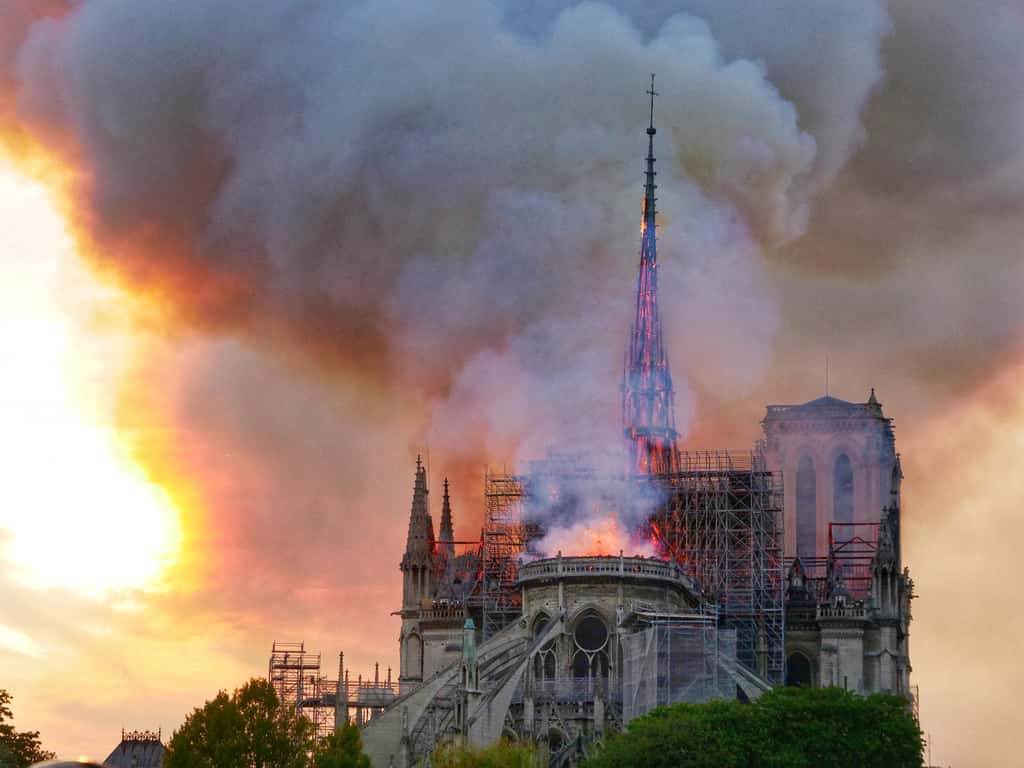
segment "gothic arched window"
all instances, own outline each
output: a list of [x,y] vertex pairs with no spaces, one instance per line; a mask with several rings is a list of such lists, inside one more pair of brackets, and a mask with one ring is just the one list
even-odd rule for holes
[[590,679],[608,676],[608,663],[607,648],[609,636],[608,629],[602,620],[596,615],[591,614],[584,617],[577,623],[573,633],[573,639],[575,647],[572,662],[572,671],[573,677]]
[[786,675],[785,682],[786,686],[802,686],[809,687],[812,683],[811,663],[807,657],[801,653],[793,653],[787,658],[786,665]]
[[[534,670],[535,678],[539,681],[549,681],[555,679],[556,669],[556,657],[555,640],[551,639],[536,654],[534,658]],[[534,638],[539,639],[547,629],[549,622],[549,618],[543,614],[536,621],[534,627]]]
[[796,479],[796,523],[797,555],[806,558],[816,556],[816,524],[817,520],[816,507],[816,482],[815,471],[813,462],[809,456],[805,455],[799,460]]
[[837,523],[854,523],[854,480],[852,466],[850,460],[846,454],[842,454],[835,461],[833,477],[833,521]]

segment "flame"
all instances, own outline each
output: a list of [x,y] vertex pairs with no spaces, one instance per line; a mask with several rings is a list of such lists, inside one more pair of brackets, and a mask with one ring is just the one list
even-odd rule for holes
[[656,521],[651,520],[650,525],[649,538],[652,546],[659,550],[662,549],[664,542],[664,538],[660,529]]
[[556,529],[546,534],[536,548],[548,556],[559,552],[568,556],[600,556],[619,555],[653,557],[657,556],[657,549],[643,537],[626,529],[620,522],[615,512],[580,520],[569,526]]

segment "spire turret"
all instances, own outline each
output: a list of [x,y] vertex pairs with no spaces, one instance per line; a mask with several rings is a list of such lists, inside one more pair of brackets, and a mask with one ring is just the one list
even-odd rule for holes
[[901,564],[901,487],[903,476],[900,454],[896,454],[892,474],[890,490],[889,513],[892,535],[894,543],[895,555],[897,564]]
[[444,554],[448,563],[451,563],[454,557],[454,540],[453,523],[449,492],[449,481],[445,477],[443,485],[443,497],[442,510],[439,533],[439,540]]
[[648,137],[641,237],[640,260],[635,312],[625,366],[622,389],[623,426],[631,472],[642,474],[656,474],[674,471],[677,465],[676,432],[674,414],[674,394],[667,354],[664,346],[657,296],[657,247],[655,163],[653,139],[657,132],[653,124],[654,98],[657,94],[651,74],[649,126],[646,130]]
[[426,471],[420,456],[417,456],[417,462],[407,541],[406,555],[431,554],[433,550],[434,536],[432,522],[428,509],[428,493]]
[[428,493],[426,471],[419,456],[417,461],[406,548],[400,567],[405,575],[403,593],[403,607],[408,608],[417,606],[425,599],[431,598],[433,594],[434,553],[435,541],[432,519],[428,510]]

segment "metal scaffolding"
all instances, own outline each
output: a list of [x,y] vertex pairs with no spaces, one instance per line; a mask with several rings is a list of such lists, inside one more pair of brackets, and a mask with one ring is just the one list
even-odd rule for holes
[[518,618],[521,612],[521,598],[515,585],[518,571],[517,559],[525,544],[526,530],[521,517],[521,504],[523,496],[523,484],[521,478],[507,474],[493,474],[488,471],[485,475],[485,511],[482,535],[482,571],[479,592],[481,607],[483,640],[489,638]]
[[[862,601],[867,599],[872,579],[871,564],[877,552],[880,522],[843,523],[829,522],[828,556],[824,557],[800,557],[805,572],[807,585],[819,602],[827,600],[837,579],[841,577],[844,590],[853,600]],[[794,558],[786,560],[787,570],[792,565]]]
[[714,451],[680,452],[678,473],[636,477],[646,493],[652,483],[668,496],[662,507],[651,517],[650,528],[665,554],[679,561],[689,575],[698,581],[707,598],[719,606],[721,627],[737,630],[737,661],[776,685],[784,680],[784,580],[781,478],[768,470],[761,444],[748,452]]
[[619,633],[623,656],[622,699],[622,715],[624,724],[647,713],[656,707],[683,702],[701,703],[716,699],[734,699],[736,687],[736,630],[721,629],[713,608],[704,612],[687,615],[640,614],[637,631]]
[[479,587],[475,595],[481,609],[483,639],[487,639],[518,618],[521,612],[521,597],[516,585],[519,557],[527,548],[530,541],[541,536],[543,532],[537,522],[536,507],[541,506],[547,510],[546,518],[555,514],[571,520],[576,513],[575,498],[571,489],[594,483],[598,477],[595,469],[580,454],[550,453],[545,459],[529,462],[523,475],[485,472],[485,511],[481,547],[482,572]]
[[[628,486],[620,475],[618,487],[628,492],[625,500],[614,500],[615,478],[601,478],[603,502],[610,509],[649,508],[648,530],[665,556],[677,560],[702,589],[707,599],[718,607],[721,629],[736,629],[738,661],[773,684],[784,680],[784,579],[781,477],[768,471],[761,443],[748,452],[722,451],[678,452],[678,472],[655,475],[636,475]],[[599,475],[578,457],[556,456],[532,464],[524,476],[488,473],[485,478],[485,516],[482,546],[482,578],[479,593],[484,638],[488,638],[520,616],[519,592],[515,587],[518,557],[541,529],[528,521],[534,494],[559,493],[558,501],[544,500],[550,511],[572,517],[572,502],[561,489],[594,481]]]
[[361,726],[390,705],[397,696],[397,685],[392,680],[392,670],[388,667],[386,679],[381,679],[379,663],[375,665],[374,676],[365,679],[360,675],[353,681],[344,666],[344,654],[339,654],[338,679],[329,679],[321,673],[321,654],[307,651],[302,643],[273,642],[269,664],[268,676],[280,702],[293,706],[299,714],[308,718],[314,724],[316,740],[325,738],[344,722],[351,721]]
[[274,641],[268,667],[268,677],[281,703],[293,705],[298,713],[308,718],[314,724],[317,740],[326,737],[334,728],[337,681],[330,681],[321,675],[321,654],[306,651],[303,643],[287,643]]

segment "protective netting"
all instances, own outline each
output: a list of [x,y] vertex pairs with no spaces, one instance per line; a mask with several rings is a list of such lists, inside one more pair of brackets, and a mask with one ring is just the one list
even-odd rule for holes
[[640,631],[621,636],[623,656],[623,721],[627,722],[650,711],[658,706],[683,702],[701,703],[716,699],[734,699],[736,695],[736,630],[720,629],[713,624],[679,625],[657,624]]

